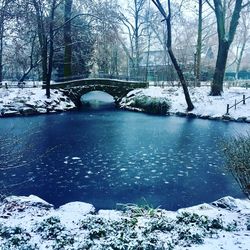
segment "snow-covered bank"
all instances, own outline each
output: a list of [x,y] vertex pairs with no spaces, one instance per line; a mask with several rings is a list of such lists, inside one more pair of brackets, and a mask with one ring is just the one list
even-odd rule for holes
[[[220,120],[222,119],[226,120],[250,122],[250,98],[246,100],[246,105],[241,104],[237,105],[237,108],[230,108],[229,115],[225,115],[227,104],[231,106],[236,102],[242,100],[243,96],[250,97],[250,89],[246,89],[238,87],[233,87],[229,89],[225,88],[224,93],[220,96],[209,96],[210,87],[190,88],[190,93],[195,109],[190,112],[186,112],[186,103],[182,89],[177,87],[166,87],[164,88],[151,86],[146,89],[137,89],[128,93],[129,94],[120,101],[120,107],[130,110],[142,111],[143,109],[147,112],[154,113],[166,113],[170,105],[169,114],[175,114],[180,116],[197,117],[205,119]],[[8,88],[10,89],[0,88],[0,117],[16,116],[21,115],[30,115],[44,113],[50,113],[71,110],[75,108],[75,104],[59,90],[51,90],[51,98],[47,99],[45,95],[45,90],[38,88]]]
[[237,102],[243,99],[244,94],[246,98],[250,96],[250,89],[246,89],[238,87],[233,87],[229,89],[225,89],[222,96],[209,96],[210,87],[190,88],[190,93],[195,109],[191,112],[186,112],[187,107],[182,89],[177,87],[166,87],[164,88],[152,86],[146,89],[138,89],[130,92],[127,96],[122,99],[121,103],[121,107],[132,110],[138,110],[134,105],[136,98],[140,97],[153,98],[151,99],[160,98],[169,100],[171,106],[169,110],[170,114],[175,114],[180,116],[199,117],[205,119],[211,119],[218,120],[222,119],[227,120],[233,120],[250,122],[250,99],[247,99],[245,105],[241,104],[237,105],[237,108],[230,108],[229,115],[225,115],[226,111],[227,103],[231,106],[237,101]]
[[58,90],[51,90],[51,98],[46,98],[45,94],[45,90],[38,88],[23,88],[25,89],[17,88],[11,88],[7,89],[3,88],[0,88],[0,117],[4,117],[24,115],[30,115],[48,113],[60,112],[70,110],[75,108],[74,104],[68,97],[64,96],[62,92]]
[[55,210],[52,205],[35,196],[23,197],[10,196],[6,198],[0,205],[0,250],[15,249],[66,249],[90,249],[94,250],[107,249],[131,249],[136,250],[140,249],[144,250],[159,249],[157,250],[182,249],[217,250],[222,249],[229,250],[245,250],[249,249],[250,243],[250,200],[240,200],[229,197],[223,198],[211,204],[203,204],[189,208],[181,209],[176,212],[168,211],[161,209],[142,208],[134,206],[127,207],[124,211],[106,210],[95,211],[94,207],[90,204],[79,202],[72,202],[64,205]]

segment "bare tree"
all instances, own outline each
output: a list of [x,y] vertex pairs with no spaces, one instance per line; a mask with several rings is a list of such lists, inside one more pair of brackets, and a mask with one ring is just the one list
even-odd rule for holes
[[153,18],[153,14],[155,14],[150,11],[151,10],[150,5],[150,1],[148,7],[145,17],[145,20],[147,25],[146,26],[146,30],[147,44],[146,59],[145,76],[145,81],[148,81],[148,74],[149,62],[150,52],[152,40],[152,36],[153,30],[151,28],[150,22]]
[[201,61],[202,43],[202,27],[203,21],[202,23],[203,16],[202,18],[203,12],[203,7],[204,1],[202,0],[198,0],[198,32],[196,49],[195,60],[196,58],[195,69],[195,74],[196,86],[200,87],[200,79],[201,65]]
[[[4,59],[5,65],[4,69],[5,77],[15,77],[20,83],[24,81],[30,74],[33,70],[39,66],[40,60],[39,46],[37,32],[36,27],[34,27],[34,15],[32,15],[32,11],[30,10],[30,6],[27,6],[27,3],[23,3],[18,6],[18,13],[15,12],[16,18],[11,21],[11,25],[7,26],[7,32],[8,36],[6,40],[5,47]],[[15,72],[10,73],[11,69]]]
[[28,55],[29,60],[29,64],[27,68],[24,71],[18,82],[21,83],[25,82],[24,81],[30,73],[34,68],[38,67],[41,61],[41,58],[36,56],[35,50],[36,50],[35,46],[37,45],[36,41],[37,37],[37,34],[35,33],[30,37],[30,41],[29,57]]
[[242,11],[241,19],[239,24],[238,37],[236,40],[238,40],[238,44],[237,45],[235,62],[236,64],[236,71],[235,78],[237,81],[239,77],[239,73],[243,57],[245,52],[247,48],[247,44],[250,40],[250,22],[249,20],[250,16],[250,12],[248,11],[244,11],[243,13]]
[[41,52],[42,70],[42,79],[44,86],[45,84],[47,98],[50,98],[50,86],[52,71],[53,64],[54,46],[54,26],[55,12],[58,5],[60,1],[54,0],[51,2],[42,1],[36,0],[32,0],[33,6],[34,6],[37,23],[37,29]]
[[[234,2],[234,6],[232,12],[229,13],[229,17],[227,14],[228,9],[226,5],[227,1],[217,0],[213,0],[213,5],[207,0],[207,2],[215,12],[216,19],[217,23],[218,43],[219,43],[218,47],[218,51],[215,69],[213,77],[213,80],[211,88],[211,95],[215,96],[220,95],[223,90],[223,85],[224,77],[228,55],[229,50],[234,38],[238,24],[240,16],[241,11],[250,4],[250,1],[236,0]],[[232,1],[229,2],[232,4]]]
[[190,111],[194,109],[194,107],[190,97],[187,85],[182,71],[173,52],[172,47],[172,41],[171,22],[171,4],[170,0],[168,0],[168,14],[166,13],[159,0],[152,0],[162,15],[164,19],[165,22],[166,20],[167,28],[167,47],[169,55],[177,73],[182,86],[184,92],[185,98],[187,105],[187,110]]
[[146,8],[146,0],[133,0],[133,4],[132,5],[128,7],[128,11],[130,14],[131,18],[121,13],[121,17],[120,19],[127,29],[128,30],[128,34],[130,46],[130,53],[129,57],[132,70],[132,74],[137,77],[139,73],[139,66],[141,54],[142,49],[141,49],[143,41],[143,37],[145,32],[147,28],[145,20]]
[[14,15],[13,16],[14,11],[11,12],[11,8],[14,6],[11,6],[14,1],[12,0],[0,0],[0,84],[3,80],[3,46],[4,42],[5,26],[7,21],[11,19]]
[[64,49],[64,77],[70,77],[72,74],[72,51],[71,24],[71,16],[73,0],[65,0],[64,13],[64,23],[65,21],[64,30],[64,44],[65,48]]
[[111,76],[118,75],[119,62],[119,57],[121,49],[119,45],[121,39],[120,34],[119,13],[120,7],[116,1],[112,1],[106,0],[104,1],[99,1],[92,7],[91,12],[95,14],[96,17],[94,21],[95,23],[96,41],[95,48],[96,46],[95,60],[98,68],[99,74],[103,74]]

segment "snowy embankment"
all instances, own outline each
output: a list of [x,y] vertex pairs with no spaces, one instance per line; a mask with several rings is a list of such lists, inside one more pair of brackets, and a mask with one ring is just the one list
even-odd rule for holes
[[226,115],[227,108],[227,104],[231,105],[230,106],[234,105],[235,101],[241,101],[244,94],[246,98],[250,96],[250,89],[246,89],[238,87],[234,87],[225,89],[221,96],[209,96],[210,88],[208,87],[193,88],[189,88],[191,98],[194,105],[195,109],[190,112],[186,112],[187,107],[182,89],[177,87],[166,87],[164,88],[152,86],[146,89],[138,89],[130,92],[127,96],[123,98],[120,105],[123,108],[140,111],[141,109],[137,108],[135,104],[138,98],[150,98],[154,99],[160,98],[166,100],[168,100],[170,105],[169,114],[175,114],[181,116],[197,117],[205,119],[209,119],[218,120],[222,119],[227,120],[234,120],[241,121],[250,122],[250,98],[246,100],[246,104],[244,106],[241,102],[236,108],[231,108],[229,111],[229,115]]
[[51,98],[47,98],[45,94],[45,90],[40,88],[23,88],[25,89],[17,88],[11,88],[7,89],[3,88],[0,88],[0,116],[4,117],[24,115],[30,115],[48,113],[60,112],[74,109],[75,107],[74,103],[59,90],[51,90]]
[[72,202],[64,205],[56,209],[50,204],[35,196],[23,197],[10,196],[6,198],[0,205],[0,250],[15,249],[42,249],[90,249],[94,250],[109,249],[131,249],[136,250],[140,249],[147,250],[155,249],[162,250],[175,249],[224,250],[245,250],[249,249],[250,243],[250,201],[234,199],[230,197],[226,197],[210,204],[204,204],[179,210],[175,212],[158,209],[144,208],[133,206],[127,207],[123,211],[111,210],[101,210],[96,212],[94,207],[90,204],[79,202]]
[[[250,122],[250,98],[246,100],[246,104],[240,103],[235,109],[234,107],[229,110],[229,115],[226,115],[227,103],[231,106],[234,105],[235,101],[241,101],[244,94],[246,98],[250,96],[250,89],[246,89],[238,87],[227,88],[221,96],[209,96],[210,87],[190,88],[190,93],[195,109],[190,112],[186,112],[186,107],[187,107],[182,89],[177,87],[166,87],[164,88],[151,86],[146,89],[137,89],[128,93],[129,94],[120,101],[120,107],[130,110],[143,111],[151,113],[167,114],[175,114],[180,116],[197,117],[205,119],[218,120],[233,120]],[[0,89],[0,117],[16,116],[21,115],[31,115],[35,114],[59,112],[75,109],[75,104],[59,90],[51,90],[51,98],[46,98],[44,89],[38,88],[13,88],[5,89],[4,87]]]

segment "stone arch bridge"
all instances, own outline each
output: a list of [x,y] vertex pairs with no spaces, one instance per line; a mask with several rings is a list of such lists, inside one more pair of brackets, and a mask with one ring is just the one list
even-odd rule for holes
[[149,85],[147,82],[127,81],[123,80],[107,79],[100,78],[94,79],[89,78],[87,79],[75,80],[64,82],[59,83],[51,84],[51,89],[59,89],[63,90],[64,94],[70,98],[78,107],[82,105],[81,100],[81,96],[89,92],[94,91],[102,91],[112,95],[116,103],[117,103],[129,92],[135,89],[140,88],[145,88]]

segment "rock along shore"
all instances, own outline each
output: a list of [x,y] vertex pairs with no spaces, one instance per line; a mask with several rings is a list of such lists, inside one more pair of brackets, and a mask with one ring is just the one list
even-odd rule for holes
[[15,88],[6,89],[2,88],[0,91],[0,117],[24,116],[42,114],[60,112],[62,112],[75,109],[76,108],[73,102],[59,90],[51,90],[51,98],[46,98],[45,94],[45,90],[38,88],[29,88],[21,89]]
[[[243,95],[250,96],[250,89],[236,88],[226,89],[221,97],[209,96],[209,87],[190,88],[190,95],[195,107],[194,111],[188,112],[186,110],[186,105],[184,96],[181,89],[177,87],[169,87],[161,88],[152,86],[146,89],[136,89],[123,98],[119,104],[120,108],[132,111],[150,113],[150,114],[173,115],[190,118],[197,118],[222,121],[233,121],[250,123],[250,99],[246,100],[246,105],[238,105],[236,109],[234,108],[230,109],[229,114],[226,114],[226,104],[232,104],[237,100],[239,101]],[[76,109],[75,105],[61,90],[51,90],[51,98],[46,98],[44,89],[38,88],[24,88],[26,89],[12,88],[8,89],[0,88],[0,117],[24,116],[60,112],[62,112]]]

